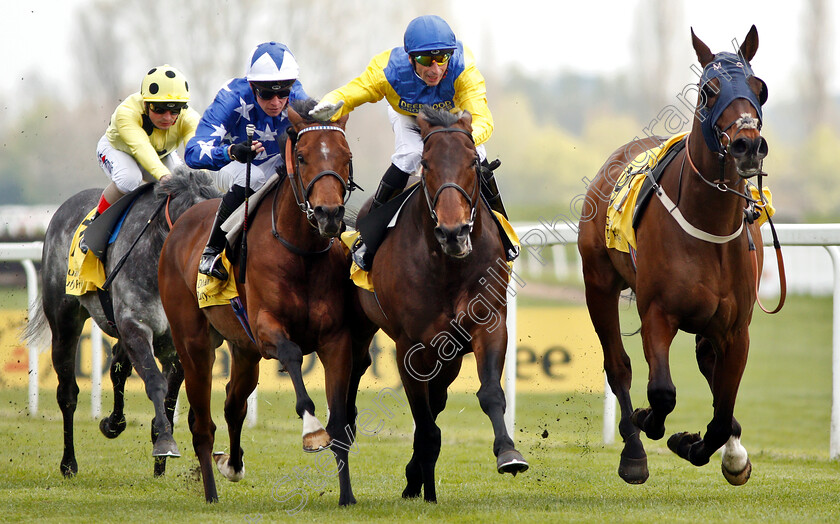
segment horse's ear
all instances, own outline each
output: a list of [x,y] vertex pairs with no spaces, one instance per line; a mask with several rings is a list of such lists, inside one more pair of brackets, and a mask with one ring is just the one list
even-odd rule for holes
[[419,111],[415,121],[419,127],[420,131],[421,137],[425,137],[429,130],[430,125],[423,111]]
[[297,113],[291,105],[287,105],[287,111],[288,117],[290,121],[295,129],[300,129],[304,122],[302,117]]
[[758,47],[759,42],[757,30],[756,26],[753,24],[740,48],[740,53],[749,63],[755,55]]
[[333,123],[337,125],[342,129],[346,129],[346,124],[348,120],[350,114],[346,114]]
[[462,111],[460,116],[459,119],[460,122],[470,129],[471,129],[472,116],[470,112],[465,110],[463,111]]
[[710,51],[709,47],[696,36],[692,28],[691,27],[692,44],[701,66],[704,67],[714,59],[714,54]]

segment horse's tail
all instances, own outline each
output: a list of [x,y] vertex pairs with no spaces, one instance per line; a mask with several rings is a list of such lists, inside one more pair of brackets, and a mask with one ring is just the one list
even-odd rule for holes
[[30,305],[29,318],[27,323],[21,334],[21,339],[25,341],[29,347],[34,347],[42,351],[49,347],[51,340],[51,335],[45,313],[44,313],[42,296],[39,294],[35,301]]

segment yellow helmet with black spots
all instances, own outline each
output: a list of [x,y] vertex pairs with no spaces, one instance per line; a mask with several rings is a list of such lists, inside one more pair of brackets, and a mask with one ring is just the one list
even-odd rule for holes
[[184,103],[189,102],[190,98],[188,82],[183,74],[177,69],[167,64],[150,69],[144,78],[141,85],[141,93],[142,97],[145,102],[179,102]]

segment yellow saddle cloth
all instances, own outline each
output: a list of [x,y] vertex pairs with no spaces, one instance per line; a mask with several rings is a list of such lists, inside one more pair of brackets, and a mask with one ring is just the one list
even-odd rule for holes
[[[353,261],[350,271],[350,277],[356,286],[369,291],[374,291],[373,284],[369,272],[363,270]],[[512,243],[518,248],[521,248],[520,240],[512,226],[504,216],[494,210],[493,212],[499,220]],[[347,231],[341,234],[341,240],[348,255],[352,247],[361,233],[357,231]],[[513,261],[508,261],[508,266],[512,271],[513,265]]]
[[[672,146],[684,138],[689,133],[680,133],[669,138],[661,145],[643,152],[636,156],[633,160],[621,174],[616,182],[607,207],[605,233],[606,247],[629,253],[631,246],[635,251],[636,245],[635,231],[632,226],[634,212],[638,194],[646,177],[645,173],[654,167]],[[775,209],[772,204],[772,195],[768,187],[762,187],[766,205],[758,206],[761,213],[757,223],[761,225],[774,215]],[[748,187],[752,198],[759,200],[759,192],[757,187],[748,182]]]
[[68,267],[65,291],[67,295],[80,296],[91,291],[95,291],[103,286],[106,280],[103,263],[89,250],[86,254],[79,247],[79,243],[85,230],[91,222],[96,209],[94,208],[88,213],[75,232],[71,242],[68,257]]
[[198,272],[196,286],[196,290],[199,308],[220,305],[230,305],[230,300],[238,296],[235,279],[231,264],[227,258],[226,252],[222,254],[221,260],[223,265],[229,276],[225,282],[221,280]]

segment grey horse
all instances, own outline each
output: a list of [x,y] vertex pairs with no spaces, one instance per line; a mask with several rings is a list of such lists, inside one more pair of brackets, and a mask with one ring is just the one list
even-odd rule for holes
[[[110,373],[114,390],[114,410],[100,422],[100,430],[108,438],[116,438],[126,427],[123,409],[124,383],[134,368],[144,383],[147,395],[154,405],[155,415],[152,421],[152,435],[155,477],[164,474],[166,457],[179,457],[180,453],[172,434],[172,420],[179,390],[183,380],[183,371],[172,342],[169,325],[161,305],[157,277],[158,258],[170,226],[188,208],[201,201],[220,196],[207,173],[181,166],[168,179],[141,193],[128,211],[119,235],[108,249],[104,264],[105,274],[109,277],[127,252],[123,267],[115,275],[109,288],[113,310],[113,324],[108,322],[102,301],[95,291],[79,296],[67,295],[65,289],[70,245],[79,224],[98,201],[102,189],[87,189],[76,194],[62,204],[52,218],[46,232],[40,274],[41,294],[23,334],[30,344],[43,344],[50,331],[52,363],[58,377],[57,400],[63,417],[64,451],[60,466],[62,474],[67,477],[74,476],[78,470],[74,447],[73,422],[79,390],[75,374],[76,354],[82,328],[87,318],[92,318],[106,334],[116,339]],[[160,360],[162,371],[154,360]]]

